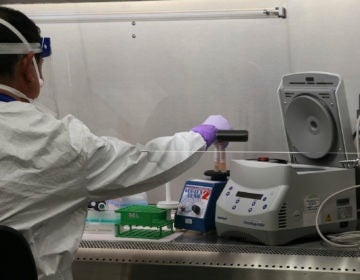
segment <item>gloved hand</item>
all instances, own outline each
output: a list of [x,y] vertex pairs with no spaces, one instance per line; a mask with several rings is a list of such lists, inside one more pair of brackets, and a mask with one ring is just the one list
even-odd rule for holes
[[218,130],[232,130],[232,128],[230,124],[227,119],[226,119],[221,115],[211,115],[202,123],[204,124],[211,125],[215,126]]
[[207,144],[207,148],[215,142],[216,138],[216,134],[218,130],[231,130],[232,128],[230,124],[223,116],[219,115],[210,115],[203,123],[203,124],[197,126],[191,129],[191,131],[198,133],[201,135]]

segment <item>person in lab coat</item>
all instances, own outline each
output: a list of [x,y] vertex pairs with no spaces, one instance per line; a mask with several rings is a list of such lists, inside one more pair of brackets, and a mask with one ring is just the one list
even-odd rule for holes
[[29,243],[35,258],[40,279],[72,279],[71,264],[82,237],[89,201],[99,201],[146,191],[171,180],[195,164],[203,151],[215,141],[215,134],[218,129],[231,129],[230,125],[226,119],[219,115],[210,116],[204,123],[195,127],[190,131],[178,133],[170,137],[161,137],[150,141],[144,145],[133,145],[115,138],[95,136],[81,121],[70,115],[59,120],[37,108],[32,101],[39,96],[42,80],[42,54],[40,32],[36,25],[21,12],[0,6],[0,161],[0,224],[10,226],[22,232]]

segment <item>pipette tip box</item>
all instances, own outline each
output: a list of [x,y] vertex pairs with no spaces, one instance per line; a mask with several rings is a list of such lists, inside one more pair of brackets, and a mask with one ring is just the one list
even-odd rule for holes
[[[161,209],[153,205],[134,205],[119,209],[114,212],[120,214],[120,223],[115,225],[116,236],[119,237],[136,238],[155,239],[159,239],[169,235],[174,232],[173,225],[173,221],[171,218],[171,213],[170,209]],[[130,228],[122,232],[122,228],[126,226]]]

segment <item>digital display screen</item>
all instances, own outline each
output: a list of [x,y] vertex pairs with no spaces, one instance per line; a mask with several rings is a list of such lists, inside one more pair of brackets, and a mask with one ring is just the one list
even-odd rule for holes
[[251,193],[238,191],[236,195],[237,197],[246,198],[259,200],[264,196],[261,194]]

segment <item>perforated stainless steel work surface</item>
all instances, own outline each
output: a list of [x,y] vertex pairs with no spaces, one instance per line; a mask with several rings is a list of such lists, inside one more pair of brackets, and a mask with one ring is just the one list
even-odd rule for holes
[[266,246],[235,242],[201,236],[184,236],[171,242],[139,241],[104,241],[94,240],[82,241],[74,266],[75,279],[103,279],[99,277],[111,277],[109,279],[138,279],[143,276],[149,279],[165,279],[169,277],[168,273],[176,273],[171,279],[184,279],[200,273],[208,279],[218,279],[224,276],[233,279],[241,276],[269,279],[360,279],[360,249],[341,249],[328,247],[320,242],[316,241],[286,246]]
[[198,252],[227,253],[232,253],[239,254],[243,253],[248,254],[260,254],[283,255],[321,256],[344,257],[356,258],[360,257],[360,250],[355,248],[345,249],[339,249],[326,247],[322,248],[307,248],[305,244],[297,245],[300,247],[287,247],[283,246],[279,247],[273,246],[255,246],[247,244],[238,245],[236,244],[218,244],[196,243],[164,243],[143,241],[139,242],[135,241],[107,241],[91,240],[81,242],[80,248],[107,249],[139,250],[146,251],[155,251]]

